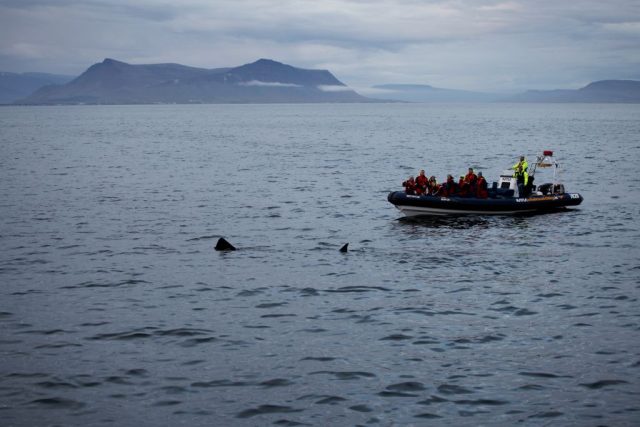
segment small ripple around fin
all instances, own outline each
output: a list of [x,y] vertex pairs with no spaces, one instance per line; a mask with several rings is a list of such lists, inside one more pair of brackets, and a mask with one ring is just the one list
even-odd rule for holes
[[218,238],[221,236],[215,235],[206,235],[204,236],[197,237],[189,239],[185,240],[187,241],[191,241],[208,240]]

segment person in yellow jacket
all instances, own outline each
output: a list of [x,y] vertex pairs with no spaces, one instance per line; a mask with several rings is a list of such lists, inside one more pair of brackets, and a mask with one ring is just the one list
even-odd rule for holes
[[525,156],[521,156],[519,162],[512,167],[514,170],[514,176],[516,179],[518,187],[520,197],[524,197],[524,190],[528,183],[528,164],[525,158]]

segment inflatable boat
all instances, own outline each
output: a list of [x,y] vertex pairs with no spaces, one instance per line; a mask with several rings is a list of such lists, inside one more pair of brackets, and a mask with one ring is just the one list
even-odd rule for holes
[[[468,214],[485,215],[506,215],[549,212],[560,210],[579,205],[583,201],[583,197],[577,193],[566,193],[563,185],[556,182],[558,165],[551,151],[544,151],[543,156],[538,156],[529,175],[529,184],[525,187],[519,186],[516,179],[511,171],[505,171],[488,191],[488,198],[446,196],[444,197],[429,195],[415,195],[407,194],[403,191],[396,191],[389,193],[387,200],[407,216],[434,215],[464,215]],[[537,186],[533,185],[536,171],[546,168],[553,168],[553,181]]]

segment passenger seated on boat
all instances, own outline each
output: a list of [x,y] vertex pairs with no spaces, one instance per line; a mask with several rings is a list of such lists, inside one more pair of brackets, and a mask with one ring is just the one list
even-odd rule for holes
[[420,170],[419,174],[415,179],[415,193],[418,195],[422,195],[427,193],[428,178],[426,177],[425,172],[424,170]]
[[484,177],[483,176],[482,172],[479,172],[477,176],[477,180],[476,191],[475,193],[477,198],[486,199],[488,196],[488,186],[486,181]]
[[429,196],[430,195],[435,195],[439,189],[440,187],[437,183],[435,176],[431,176],[429,179],[427,188]]
[[402,183],[402,184],[405,189],[405,193],[408,195],[415,195],[415,190],[416,188],[415,181],[412,175],[407,180]]
[[465,181],[468,183],[469,187],[469,192],[471,195],[475,195],[477,191],[477,177],[475,173],[474,172],[473,168],[468,168],[468,172],[465,176]]
[[458,183],[457,196],[460,197],[469,197],[470,193],[469,183],[466,181],[464,176],[460,176],[459,182]]
[[447,197],[452,196],[456,194],[457,190],[457,186],[452,175],[448,174],[447,179],[445,183],[441,185],[437,192],[436,196]]
[[466,181],[471,185],[475,184],[477,177],[475,173],[474,172],[473,168],[469,168],[468,171],[468,172],[465,177],[465,181]]

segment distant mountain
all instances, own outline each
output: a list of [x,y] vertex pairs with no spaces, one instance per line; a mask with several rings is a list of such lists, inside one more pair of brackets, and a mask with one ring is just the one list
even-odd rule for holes
[[460,90],[437,88],[429,85],[413,84],[386,84],[373,86],[376,91],[375,97],[382,99],[424,103],[435,102],[488,102],[497,100],[500,96],[492,94]]
[[9,104],[17,100],[28,96],[38,89],[44,86],[54,84],[64,84],[72,80],[74,77],[70,76],[41,73],[22,73],[0,72],[0,104]]
[[160,103],[296,103],[319,102],[372,102],[373,100],[361,96],[334,77],[329,71],[301,69],[267,59],[261,59],[253,63],[231,68],[207,69],[190,67],[177,64],[162,64],[134,65],[106,58],[102,63],[95,64],[74,80],[64,85],[44,87],[26,98],[19,100],[17,104],[137,104]]
[[508,98],[503,101],[514,102],[565,103],[640,103],[640,81],[628,80],[604,80],[591,83],[584,87],[576,90],[557,90],[537,91],[533,90]]

